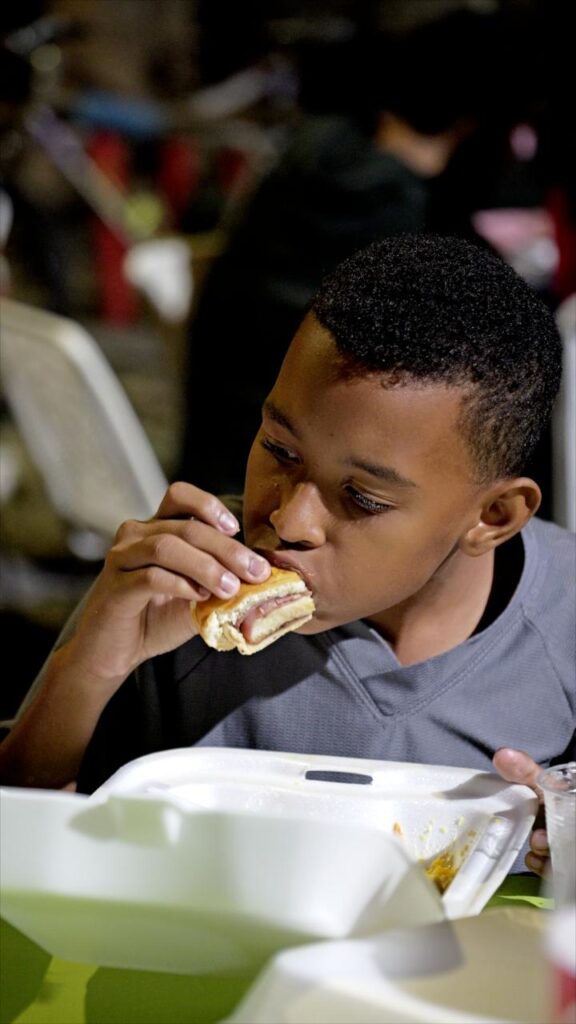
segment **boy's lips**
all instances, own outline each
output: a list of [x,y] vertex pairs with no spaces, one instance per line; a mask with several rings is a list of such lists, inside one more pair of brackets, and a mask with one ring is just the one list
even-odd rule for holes
[[266,559],[271,564],[278,568],[290,570],[296,572],[304,581],[309,589],[312,593],[313,589],[310,578],[311,575],[302,567],[297,558],[295,558],[287,552],[276,552],[269,550],[258,548],[256,552]]

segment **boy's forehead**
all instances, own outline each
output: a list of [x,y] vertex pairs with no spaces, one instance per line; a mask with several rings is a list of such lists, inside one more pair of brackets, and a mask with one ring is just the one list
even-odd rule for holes
[[[322,391],[341,378],[343,363],[341,354],[331,333],[319,323],[312,313],[308,313],[291,342],[279,375],[281,380],[288,378],[293,382],[299,380],[314,386],[317,390]],[[368,378],[371,373],[360,370],[358,379]]]
[[277,382],[270,396],[274,420],[287,420],[294,436],[298,436],[301,430],[326,439],[338,438],[338,449],[371,460],[384,452],[388,456],[401,457],[408,454],[427,459],[438,466],[448,459],[452,460],[454,470],[467,476],[474,475],[469,449],[459,429],[464,389],[430,381],[405,380],[403,384],[387,384],[385,374],[359,368],[349,375],[339,358],[339,351],[330,333],[309,314],[293,339]]
[[408,396],[416,392],[428,397],[430,401],[448,394],[456,396],[459,404],[467,392],[464,387],[449,385],[433,379],[419,379],[401,371],[395,372],[368,367],[339,348],[331,333],[315,317],[313,313],[309,313],[300,326],[289,347],[278,378],[278,383],[286,384],[288,389],[307,386],[319,395],[335,386],[351,390],[367,390],[383,396],[391,392],[398,393],[400,403],[403,395]]
[[288,349],[288,353],[301,358],[306,357],[310,358],[314,357],[318,358],[329,357],[338,353],[336,343],[330,331],[319,322],[313,313],[309,312],[302,321]]

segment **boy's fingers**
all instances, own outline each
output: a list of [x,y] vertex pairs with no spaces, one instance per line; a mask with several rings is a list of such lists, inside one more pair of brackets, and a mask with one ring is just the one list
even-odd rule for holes
[[525,752],[509,748],[500,748],[493,757],[493,765],[502,778],[511,783],[526,785],[533,789],[542,800],[541,791],[537,785],[536,781],[541,771],[541,767]]
[[530,839],[530,849],[525,858],[526,867],[531,871],[541,876],[545,876],[549,863],[549,848],[546,830],[540,827],[543,822],[543,797],[541,789],[537,786],[536,781],[542,768],[525,752],[509,748],[502,748],[496,752],[493,758],[494,767],[505,780],[511,783],[526,785],[533,789],[541,803]]
[[525,858],[526,867],[531,871],[540,876],[545,876],[547,872],[549,863],[547,857],[541,857],[529,851]]
[[156,515],[160,519],[166,519],[184,517],[197,518],[223,532],[232,535],[239,531],[240,526],[236,518],[217,497],[190,484],[182,482],[172,483],[163,498]]
[[530,840],[531,851],[538,857],[548,857],[550,852],[549,847],[547,833],[545,829],[541,828],[536,828],[532,833]]
[[129,573],[144,569],[152,571],[157,567],[185,577],[197,587],[203,588],[224,600],[238,592],[242,579],[249,583],[262,582],[271,572],[270,563],[231,537],[225,536],[199,520],[176,521],[155,519],[140,525],[135,537],[131,525],[118,532],[118,540],[108,554],[108,564],[117,571]]

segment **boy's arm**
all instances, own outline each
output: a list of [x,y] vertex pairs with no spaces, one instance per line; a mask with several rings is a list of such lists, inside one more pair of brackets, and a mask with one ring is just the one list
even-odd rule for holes
[[5,784],[60,788],[74,781],[85,750],[104,707],[133,670],[145,660],[178,647],[196,633],[190,613],[190,602],[204,599],[211,594],[227,598],[238,589],[241,580],[252,583],[266,579],[270,572],[269,564],[233,538],[240,526],[219,499],[187,483],[171,485],[155,517],[147,522],[128,522],[121,526],[101,572],[79,610],[72,633],[49,657],[39,680],[0,748],[0,782]]
[[0,784],[5,785],[62,788],[75,780],[85,750],[103,709],[124,680],[121,676],[104,680],[91,676],[80,667],[73,647],[68,643],[61,646],[51,654],[34,689],[34,694],[18,715],[10,731],[0,746]]

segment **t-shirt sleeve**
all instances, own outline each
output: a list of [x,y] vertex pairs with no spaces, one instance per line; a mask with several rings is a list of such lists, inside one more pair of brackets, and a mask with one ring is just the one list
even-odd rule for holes
[[193,745],[207,728],[204,706],[210,693],[211,674],[201,668],[208,659],[209,650],[199,638],[194,638],[181,648],[143,663],[129,676],[106,706],[100,717],[83,759],[77,781],[77,791],[90,794],[127,762],[144,755],[176,747]]

